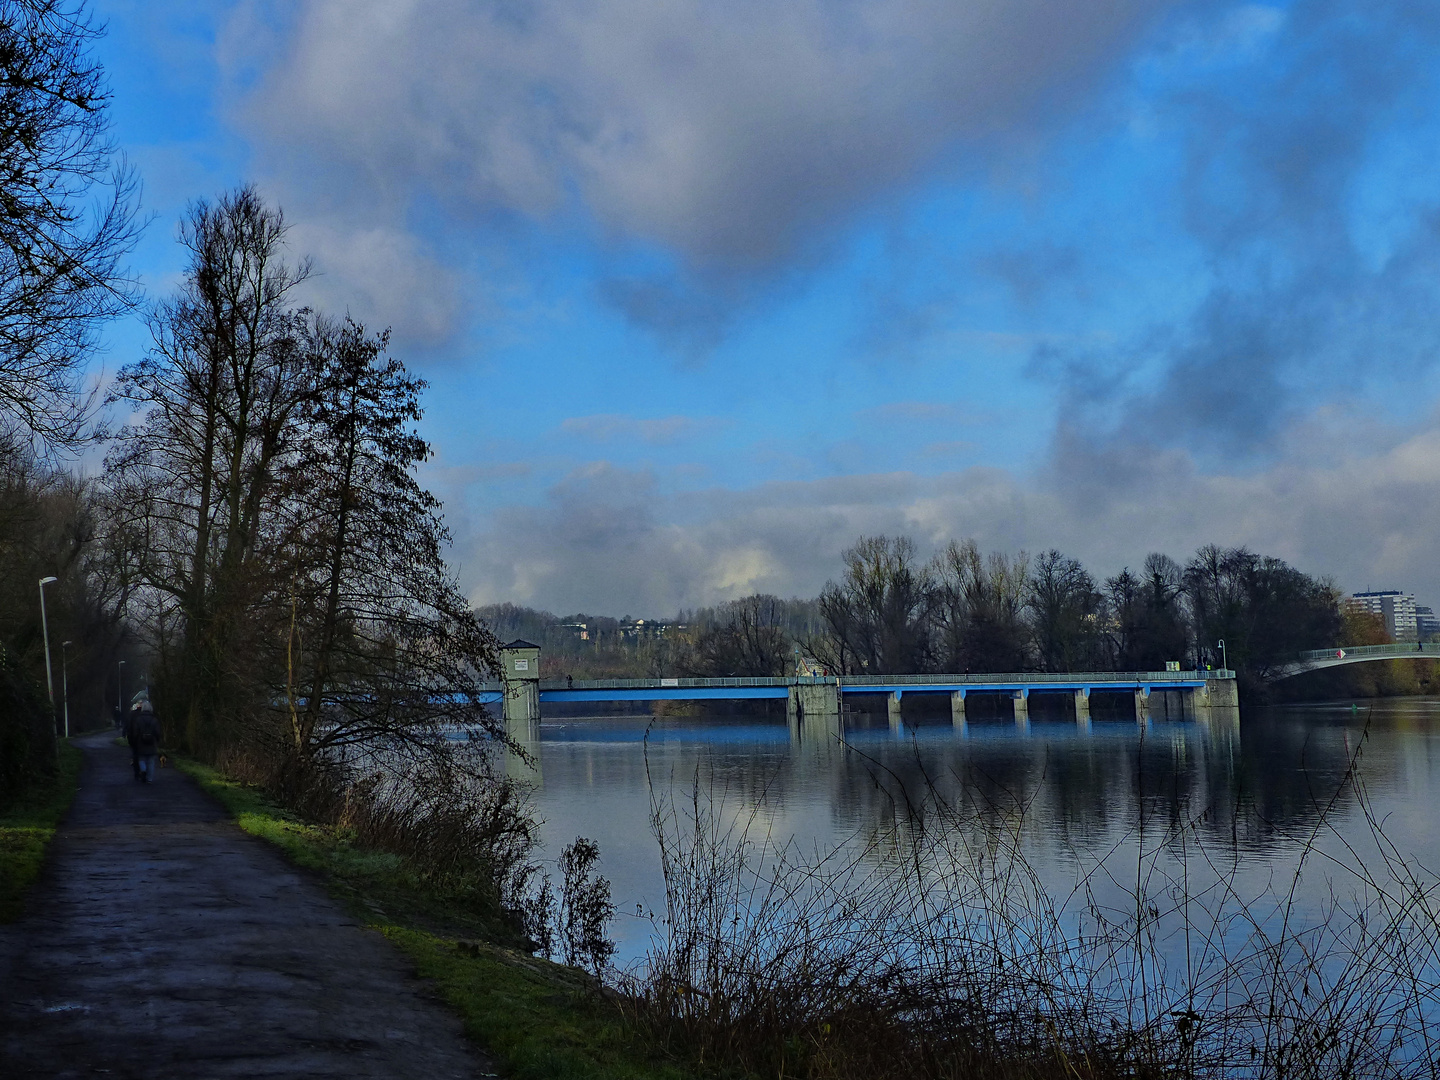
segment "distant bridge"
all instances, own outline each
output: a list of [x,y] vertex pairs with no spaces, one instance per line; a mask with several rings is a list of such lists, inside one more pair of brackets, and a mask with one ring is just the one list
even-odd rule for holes
[[508,723],[538,722],[543,704],[556,703],[785,699],[792,723],[821,721],[842,716],[842,701],[864,695],[884,696],[892,724],[899,724],[901,701],[906,694],[949,695],[953,721],[958,727],[966,723],[966,700],[972,694],[1000,695],[1010,701],[1016,723],[1028,723],[1030,696],[1038,694],[1072,697],[1077,722],[1089,723],[1091,694],[1101,693],[1133,695],[1137,719],[1147,719],[1153,692],[1176,693],[1175,706],[1182,711],[1217,707],[1231,710],[1239,705],[1232,670],[1141,672],[1015,673],[963,675],[894,675],[776,678],[662,678],[639,680],[538,680],[538,648],[517,671],[511,649],[506,649],[506,682],[486,684],[482,701],[502,705]]
[[1296,660],[1273,668],[1267,675],[1267,681],[1278,681],[1308,672],[1352,664],[1385,659],[1418,659],[1423,658],[1440,659],[1440,643],[1398,643],[1394,644],[1338,647],[1333,649],[1302,652]]

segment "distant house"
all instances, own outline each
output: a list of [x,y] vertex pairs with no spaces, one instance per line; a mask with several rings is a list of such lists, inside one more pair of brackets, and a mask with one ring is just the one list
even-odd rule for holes
[[[1420,639],[1417,604],[1414,596],[1397,590],[1380,590],[1355,593],[1343,601],[1347,610],[1379,615],[1384,623],[1387,634],[1395,641],[1415,641]],[[1425,611],[1433,618],[1433,613],[1426,607]]]

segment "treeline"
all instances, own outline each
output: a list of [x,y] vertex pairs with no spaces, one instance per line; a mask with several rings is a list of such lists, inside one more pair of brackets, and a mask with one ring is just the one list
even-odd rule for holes
[[[874,674],[1161,670],[1172,660],[1189,669],[1229,665],[1252,691],[1271,669],[1301,650],[1385,639],[1376,618],[1342,614],[1339,589],[1278,559],[1240,548],[1202,547],[1183,564],[1164,554],[1150,553],[1140,566],[1100,580],[1075,559],[1052,549],[1037,556],[980,551],[973,541],[953,541],[924,561],[909,537],[862,537],[844,556],[844,574],[811,600],[758,595],[679,614],[660,636],[608,648],[605,675],[785,676],[804,665],[838,674]],[[600,623],[591,616],[557,617],[505,604],[486,610],[485,616],[546,648],[546,674],[582,676],[584,646],[563,622]]]
[[983,555],[973,541],[953,541],[922,563],[911,539],[866,537],[844,553],[844,578],[828,583],[819,600],[828,631],[806,644],[815,659],[836,673],[1162,670],[1169,661],[1188,669],[1230,665],[1243,679],[1255,681],[1299,650],[1335,645],[1346,635],[1338,589],[1277,559],[1240,548],[1202,547],[1183,564],[1164,554],[1150,553],[1140,567],[1100,581],[1077,560],[1052,549],[1032,558],[1025,553]]
[[[117,702],[117,682],[126,668],[138,680],[138,655],[127,635],[120,615],[125,601],[124,582],[110,571],[114,564],[104,551],[92,485],[40,458],[31,447],[13,437],[0,445],[0,806],[29,780],[53,769],[56,733],[68,711],[72,731],[89,730],[108,721]],[[47,628],[53,687],[47,689],[46,632]],[[45,619],[42,627],[40,591],[45,593]]]
[[[82,375],[100,324],[135,303],[135,291],[119,266],[135,237],[135,180],[117,159],[107,134],[105,74],[88,53],[97,31],[78,7],[49,0],[10,0],[0,8],[0,335],[0,804],[55,766],[56,736],[68,696],[72,727],[93,727],[113,699],[120,660],[129,658],[122,625],[125,584],[111,573],[94,487],[63,466],[63,456],[89,443],[92,399]],[[48,633],[41,623],[42,589]]]
[[541,647],[546,677],[581,679],[660,677],[677,674],[752,673],[757,668],[782,674],[794,668],[798,642],[810,640],[825,629],[818,601],[762,595],[679,612],[673,619],[630,619],[579,613],[563,616],[507,602],[479,607],[476,612],[502,642],[521,638]]

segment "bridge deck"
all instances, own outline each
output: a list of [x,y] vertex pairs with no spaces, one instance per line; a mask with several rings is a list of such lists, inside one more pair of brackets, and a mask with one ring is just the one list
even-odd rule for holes
[[[928,693],[973,693],[1116,692],[1200,689],[1210,680],[1235,678],[1232,671],[1185,671],[1181,672],[1011,673],[960,675],[849,676],[818,678],[763,678],[611,680],[541,680],[538,686],[540,702],[564,702],[787,699],[792,687],[806,685],[837,685],[842,695]],[[498,703],[504,695],[501,683],[486,684],[485,702]]]

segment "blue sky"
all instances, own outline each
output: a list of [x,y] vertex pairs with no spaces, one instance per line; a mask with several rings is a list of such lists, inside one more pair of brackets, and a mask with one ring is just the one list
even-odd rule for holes
[[[393,331],[394,351],[431,382],[424,430],[437,451],[425,477],[446,500],[456,572],[476,602],[507,599],[556,609],[656,615],[757,590],[813,595],[862,532],[909,532],[925,549],[967,535],[992,548],[1063,548],[1106,575],[1158,548],[1181,558],[1201,543],[1250,544],[1352,588],[1402,586],[1440,603],[1434,548],[1440,478],[1436,344],[1440,337],[1440,13],[1419,2],[1214,3],[886,0],[619,0],[582,4],[543,0],[301,0],[292,4],[98,0],[117,140],[141,174],[152,222],[133,260],[151,295],[164,295],[181,267],[173,229],[187,202],[251,180],[288,214],[293,251],[316,259],[309,301]],[[102,363],[109,373],[145,348],[139,321],[113,327]]]

